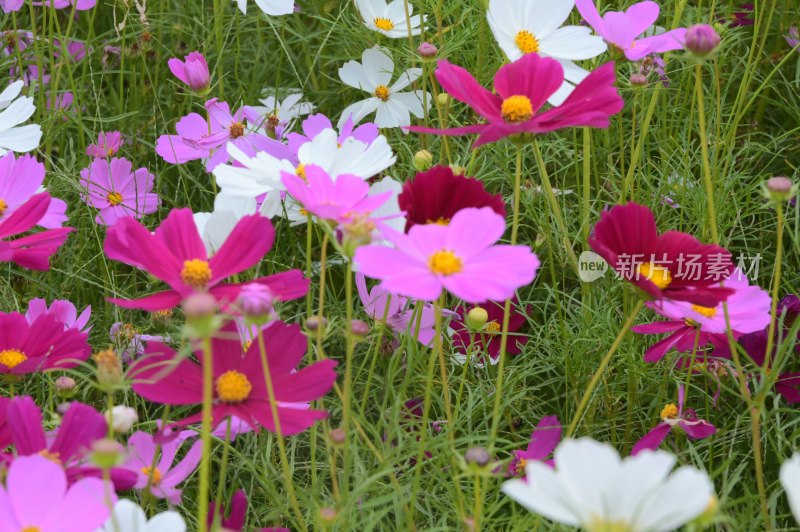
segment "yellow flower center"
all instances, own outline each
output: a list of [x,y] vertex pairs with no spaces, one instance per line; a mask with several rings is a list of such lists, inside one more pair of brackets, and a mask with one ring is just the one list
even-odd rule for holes
[[240,137],[244,135],[244,125],[240,122],[235,122],[229,126],[230,137],[234,139]]
[[247,340],[243,345],[243,352],[245,353],[249,350],[252,345],[252,340]]
[[307,217],[309,214],[309,213],[306,209],[302,208],[300,208],[299,211],[299,213],[303,216]]
[[374,96],[378,98],[382,101],[388,101],[390,93],[388,87],[384,85],[379,85],[374,92]]
[[111,191],[113,192],[108,193],[107,198],[111,206],[116,206],[122,203],[123,202],[123,198],[121,194],[118,192]]
[[501,332],[501,326],[498,322],[497,320],[493,320],[489,322],[488,322],[485,327],[485,332],[489,334],[496,334]]
[[6,350],[0,351],[0,365],[5,365],[7,368],[12,369],[21,363],[27,360],[28,358],[24,353],[16,349],[8,349]]
[[296,175],[305,181],[306,180],[307,180],[305,169],[305,164],[301,163],[299,163],[296,168],[295,171]]
[[515,38],[515,42],[520,51],[524,54],[534,53],[539,51],[539,41],[532,33],[526,30],[519,31]]
[[515,471],[518,476],[522,476],[525,475],[525,470],[527,463],[527,459],[523,458],[520,458],[516,466]]
[[654,284],[660,289],[664,289],[670,285],[672,281],[671,275],[668,269],[649,262],[638,266],[638,273],[643,276]]
[[710,307],[705,307],[693,304],[691,307],[693,311],[694,311],[703,316],[707,318],[713,318],[717,312],[716,308]]
[[116,152],[116,150],[114,148],[110,147],[108,148],[107,148],[106,152],[109,157],[114,155]]
[[389,31],[395,28],[395,24],[389,19],[381,17],[377,17],[374,19],[374,23],[377,28],[384,31]]
[[57,452],[53,453],[46,449],[42,449],[38,454],[43,457],[59,465],[63,464],[60,459],[60,453]]
[[629,524],[623,520],[615,521],[610,521],[605,518],[595,515],[589,522],[584,524],[584,528],[589,532],[631,532],[635,529]]
[[39,527],[33,526],[27,526],[23,528],[22,528],[20,532],[41,532],[41,530]]
[[533,115],[533,109],[531,101],[528,97],[521,95],[514,95],[504,100],[502,104],[501,111],[502,116],[505,121],[511,123],[520,123],[525,122],[531,119]]
[[196,289],[201,289],[206,287],[212,276],[212,271],[207,261],[196,259],[184,261],[184,265],[181,274],[181,278],[184,283]]
[[441,217],[436,220],[428,220],[427,219],[426,224],[433,224],[445,226],[449,225],[451,219],[447,218]]
[[141,468],[141,473],[151,479],[151,485],[157,485],[161,482],[162,478],[162,474],[158,468],[152,468],[148,466]]
[[229,370],[218,377],[215,385],[217,394],[221,401],[228,403],[236,403],[241,402],[248,398],[252,390],[252,386],[246,375],[234,370]]
[[674,419],[678,417],[679,412],[677,406],[672,403],[665,405],[660,414],[660,419],[665,420]]
[[8,205],[6,201],[2,199],[0,199],[0,216],[3,216],[5,213],[8,207]]
[[429,260],[429,267],[433,273],[440,274],[446,276],[452,275],[461,272],[463,268],[462,260],[451,251],[447,250],[441,250],[433,254]]

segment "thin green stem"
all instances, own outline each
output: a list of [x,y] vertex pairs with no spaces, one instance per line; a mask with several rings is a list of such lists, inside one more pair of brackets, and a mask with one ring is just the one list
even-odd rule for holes
[[703,172],[703,180],[706,194],[708,221],[712,239],[715,244],[719,244],[719,236],[718,232],[712,175],[708,150],[704,102],[704,93],[702,79],[702,64],[698,63],[695,67],[695,94],[697,102],[698,116],[698,125],[700,138]]
[[199,532],[208,532],[208,527],[207,519],[209,500],[211,443],[212,419],[213,381],[213,359],[211,343],[211,337],[202,338],[203,368],[203,396],[201,429],[202,455],[199,474],[199,495],[197,520]]

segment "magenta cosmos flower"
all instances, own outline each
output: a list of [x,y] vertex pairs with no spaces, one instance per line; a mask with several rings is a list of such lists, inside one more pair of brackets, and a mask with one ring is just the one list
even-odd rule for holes
[[64,324],[64,329],[74,329],[87,334],[92,330],[88,324],[91,314],[91,306],[87,306],[78,316],[77,310],[74,304],[67,300],[54,300],[49,308],[44,298],[34,298],[29,301],[28,308],[26,312],[25,317],[29,324],[32,324],[42,315],[48,314],[53,316],[59,321]]
[[87,341],[87,334],[73,329],[65,329],[63,323],[50,314],[42,315],[31,324],[20,313],[0,313],[0,373],[26,374],[53,369],[66,369],[76,367],[79,363],[87,360],[92,351]]
[[121,132],[117,131],[107,132],[109,133],[102,132],[100,133],[96,144],[90,144],[87,148],[86,152],[88,156],[99,159],[107,159],[115,156],[124,143]]
[[145,215],[156,211],[160,203],[159,195],[152,192],[155,176],[143,167],[132,172],[132,163],[124,158],[114,158],[109,161],[102,159],[95,159],[90,166],[81,171],[81,184],[86,190],[83,199],[91,206],[97,208],[99,212],[95,219],[96,223],[112,227],[121,218],[130,216],[138,219]]
[[468,71],[439,59],[436,74],[438,81],[449,95],[473,108],[487,123],[448,129],[435,129],[419,127],[410,127],[410,131],[455,136],[480,134],[473,147],[496,141],[514,135],[539,134],[574,126],[605,128],[609,126],[609,117],[619,112],[625,104],[614,87],[616,79],[613,63],[607,63],[589,74],[560,106],[539,113],[550,96],[560,88],[564,80],[563,68],[558,61],[530,53],[512,63],[501,66],[494,78],[495,92],[483,88]]
[[720,285],[734,269],[730,252],[717,245],[700,243],[694,236],[673,230],[659,235],[653,213],[645,206],[631,202],[625,205],[618,205],[602,213],[588,241],[593,250],[601,256],[623,279],[637,286],[653,298],[679,300],[707,307],[715,307],[733,293],[732,289]]
[[44,192],[35,195],[18,208],[10,215],[0,220],[0,262],[13,262],[24,268],[39,270],[49,270],[49,258],[57,252],[59,247],[64,244],[68,236],[74,229],[69,227],[48,230],[14,239],[8,238],[22,234],[30,230],[46,217],[52,199],[48,193]]
[[[212,523],[217,512],[221,513],[220,525],[224,531],[240,532],[245,529],[248,502],[247,493],[243,490],[238,490],[232,495],[228,511],[228,517],[225,517],[226,511],[225,506],[217,503],[212,503],[208,516],[208,520],[209,528]],[[270,527],[255,529],[259,532],[289,532],[289,528],[280,528]]]
[[553,460],[548,458],[561,440],[562,434],[562,427],[559,420],[556,416],[547,416],[542,418],[532,432],[528,446],[525,450],[517,450],[513,451],[513,458],[508,467],[508,474],[511,476],[525,478],[525,469],[529,460],[541,462],[553,468]]
[[578,11],[590,26],[611,46],[623,53],[630,60],[634,61],[642,59],[647,55],[681,49],[683,45],[686,28],[680,28],[649,37],[637,38],[647,31],[658,19],[660,9],[657,3],[650,1],[641,2],[633,5],[624,12],[609,11],[602,18],[592,0],[576,0],[575,3]]
[[513,297],[515,290],[532,282],[540,263],[528,246],[495,245],[505,231],[505,220],[487,207],[481,209],[465,209],[457,213],[447,226],[435,224],[412,227],[407,235],[385,228],[384,235],[396,248],[380,246],[364,246],[357,249],[354,260],[366,276],[382,280],[382,286],[391,293],[428,301],[436,300],[444,289],[467,302],[476,303],[488,300],[504,300]]
[[[457,318],[452,321],[450,325],[453,331],[453,348],[461,353],[457,358],[458,362],[466,361],[468,352],[471,360],[480,364],[485,364],[482,355],[487,354],[491,359],[490,364],[498,361],[500,352],[501,328],[504,312],[504,303],[497,301],[488,301],[477,305],[486,310],[488,317],[487,322],[481,332],[472,332],[467,325],[467,315],[474,306],[460,306],[457,310]],[[515,296],[511,300],[511,310],[508,330],[510,334],[506,351],[510,355],[516,355],[522,352],[522,347],[530,340],[528,336],[517,334],[527,322],[527,315],[531,309],[530,305],[521,313]]]
[[684,404],[685,394],[683,385],[678,386],[678,406],[672,403],[666,405],[659,414],[662,421],[635,444],[631,452],[632,457],[645,450],[656,450],[674,427],[683,431],[690,439],[697,440],[708,438],[716,432],[715,426],[702,419],[697,418],[695,411],[691,409],[684,410]]
[[[0,158],[0,223],[9,217],[36,194],[42,191],[45,175],[45,166],[30,155],[26,155],[16,158],[14,154],[10,152]],[[52,197],[45,214],[36,224],[47,229],[59,228],[67,221],[66,210],[68,205],[62,200]]]
[[2,450],[6,448],[12,444],[13,440],[7,418],[8,407],[11,400],[4,397],[0,397],[0,464],[2,461]]
[[183,443],[182,440],[174,439],[162,442],[160,446],[155,442],[153,436],[141,431],[137,431],[128,438],[128,457],[122,467],[135,474],[135,489],[143,489],[149,486],[150,494],[159,499],[166,499],[172,504],[180,504],[181,498],[181,490],[176,488],[178,484],[182,483],[196,468],[202,456],[202,442],[195,442],[179,463],[173,466],[174,460]]
[[205,58],[201,53],[194,51],[185,56],[184,62],[177,58],[171,58],[168,62],[168,66],[171,72],[181,81],[190,87],[192,90],[200,92],[209,88],[210,82],[209,68]]
[[107,503],[116,501],[116,496],[100,479],[87,478],[68,486],[66,476],[59,465],[43,456],[34,455],[17,458],[9,468],[5,486],[0,485],[0,529],[4,532],[93,532],[104,523],[111,513]]
[[670,320],[635,326],[632,330],[640,334],[657,334],[670,333],[668,337],[651,346],[645,353],[644,361],[651,362],[659,360],[672,348],[680,352],[691,352],[696,341],[700,349],[710,344],[724,351],[728,350],[727,330],[724,305],[727,306],[729,322],[735,339],[745,334],[761,330],[769,324],[770,316],[771,298],[768,293],[757,285],[749,285],[747,278],[741,270],[737,269],[721,285],[734,291],[725,302],[713,307],[704,307],[684,301],[661,300],[647,303],[649,307]]
[[[314,363],[300,370],[295,370],[305,354],[307,341],[297,324],[289,325],[275,320],[264,332],[264,339],[277,406],[282,435],[292,435],[304,431],[316,421],[325,417],[327,412],[308,408],[308,403],[321,397],[331,389],[336,378],[335,361],[329,359]],[[244,352],[234,323],[230,321],[212,341],[214,386],[213,425],[217,425],[230,416],[238,417],[256,430],[262,427],[274,432],[275,425],[270,405],[258,343],[254,341]],[[200,404],[202,400],[203,367],[183,357],[164,344],[150,343],[146,350],[146,355],[131,366],[130,373],[134,381],[133,390],[141,396],[156,403],[176,405]],[[179,426],[200,422],[201,413],[178,421]]]
[[[138,299],[110,299],[114,303],[123,307],[155,311],[173,308],[189,295],[199,292],[209,292],[221,303],[226,304],[236,300],[242,285],[236,284],[221,285],[224,279],[244,271],[258,263],[271,247],[274,240],[274,229],[269,219],[256,215],[241,218],[225,242],[213,256],[209,257],[190,210],[186,209],[173,209],[154,234],[130,217],[120,219],[116,225],[109,229],[104,248],[108,257],[146,271],[169,285],[171,289]],[[299,270],[293,270],[250,281],[267,286],[281,302],[305,296],[309,282]]]

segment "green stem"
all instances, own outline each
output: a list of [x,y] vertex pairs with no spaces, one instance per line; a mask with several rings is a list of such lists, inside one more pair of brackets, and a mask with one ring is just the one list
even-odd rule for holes
[[203,363],[203,396],[201,429],[202,453],[200,468],[198,512],[197,516],[198,530],[202,532],[208,532],[207,518],[209,499],[211,443],[212,419],[213,379],[213,358],[210,337],[204,337],[202,341]]
[[708,148],[704,103],[704,93],[702,79],[702,64],[698,63],[695,67],[695,93],[697,101],[698,115],[698,124],[700,139],[703,168],[703,178],[707,201],[707,211],[712,240],[715,244],[719,244],[719,238],[714,197],[714,193]]

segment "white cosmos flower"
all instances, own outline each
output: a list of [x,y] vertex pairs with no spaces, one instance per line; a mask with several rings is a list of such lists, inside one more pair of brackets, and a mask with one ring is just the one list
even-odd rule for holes
[[283,217],[290,221],[290,226],[302,225],[308,222],[308,214],[297,201],[292,198],[291,196],[280,191],[273,191],[267,193],[260,209],[260,214],[271,219],[278,217]]
[[580,527],[591,532],[615,530],[630,532],[657,532],[674,530],[698,517],[712,504],[716,503],[712,483],[707,474],[689,466],[683,466],[672,472],[676,458],[666,451],[644,451],[632,457],[623,458],[611,447],[588,438],[564,440],[555,451],[555,470],[537,461],[528,461],[525,471],[527,480],[517,479],[506,481],[501,488],[504,493],[531,511],[563,524]]
[[38,147],[42,133],[40,126],[35,124],[19,126],[31,117],[35,110],[32,97],[18,97],[23,87],[23,80],[17,80],[0,93],[0,157],[10,151],[24,153],[32,150]]
[[226,240],[238,222],[245,216],[256,213],[256,198],[242,198],[229,195],[222,192],[215,197],[214,211],[210,213],[194,213],[193,218],[209,255],[216,253]]
[[[294,0],[255,0],[256,5],[266,14],[273,16],[285,15],[293,13],[295,8]],[[242,13],[247,13],[247,0],[236,0],[238,6]]]
[[105,524],[94,532],[186,532],[186,526],[182,517],[174,511],[167,511],[156,515],[148,521],[142,508],[130,500],[120,498],[115,505],[111,516]]
[[574,6],[574,0],[491,0],[487,16],[489,25],[501,49],[511,61],[515,61],[528,53],[536,52],[543,56],[558,60],[564,68],[565,82],[562,86],[548,101],[554,105],[560,105],[571,92],[576,84],[583,80],[589,73],[572,61],[594,58],[607,50],[607,46],[602,37],[591,35],[591,28],[583,26],[561,26],[567,19]]
[[351,116],[354,123],[358,123],[369,114],[376,112],[375,124],[382,128],[392,128],[410,125],[410,113],[419,118],[423,117],[423,98],[430,109],[431,95],[420,90],[401,92],[422,75],[422,68],[411,68],[402,73],[397,81],[392,85],[394,64],[387,50],[378,46],[363,51],[362,62],[349,61],[339,69],[340,79],[347,85],[370,93],[371,97],[348,106],[342,113],[337,127],[341,128],[342,124]]
[[409,36],[409,20],[411,28],[411,36],[421,34],[421,25],[424,20],[420,15],[413,15],[413,7],[409,2],[408,7],[409,19],[406,18],[404,0],[393,0],[387,4],[385,0],[355,0],[356,7],[361,15],[367,28],[377,31],[390,38],[405,38]]
[[261,106],[250,106],[260,117],[266,118],[273,128],[280,125],[283,134],[292,129],[297,119],[302,116],[310,114],[314,109],[313,104],[303,101],[303,94],[295,90],[290,93],[282,101],[275,95],[271,95],[265,98],[259,100]]
[[800,523],[800,453],[795,453],[792,458],[787,461],[781,466],[780,475],[780,480],[786,492],[790,507],[798,523]]

